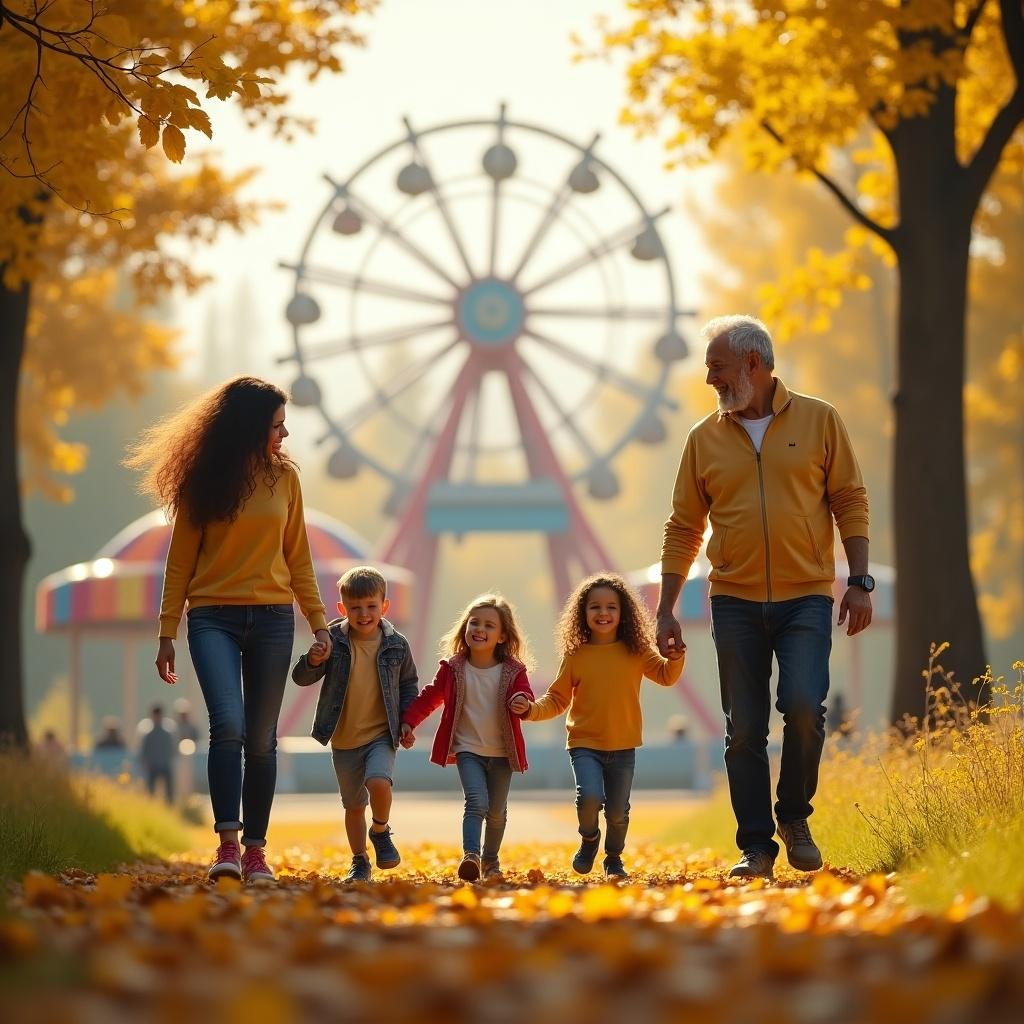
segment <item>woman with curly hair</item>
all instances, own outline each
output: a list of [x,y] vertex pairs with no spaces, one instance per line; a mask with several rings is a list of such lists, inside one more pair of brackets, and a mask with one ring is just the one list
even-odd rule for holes
[[168,685],[176,683],[174,642],[183,608],[188,603],[187,630],[189,648],[210,719],[209,786],[219,844],[209,875],[211,879],[224,875],[251,881],[274,881],[265,858],[266,833],[276,784],[276,730],[291,658],[294,630],[293,599],[298,603],[317,639],[331,647],[307,538],[297,468],[283,449],[287,395],[274,385],[254,377],[236,377],[147,430],[125,464],[145,472],[140,490],[158,500],[174,523],[166,562],[156,663],[159,675]]
[[654,629],[648,612],[626,582],[616,574],[596,574],[584,580],[566,601],[555,637],[562,660],[556,677],[545,694],[534,703],[519,695],[510,703],[511,710],[533,721],[547,720],[567,711],[567,745],[576,784],[576,804],[581,842],[571,864],[578,874],[590,873],[600,844],[599,813],[604,806],[606,827],[604,873],[610,880],[627,878],[622,859],[629,817],[629,800],[635,764],[635,748],[642,744],[641,682],[644,676],[663,686],[672,686],[682,674],[686,648],[672,651],[669,658],[663,658],[654,646]]

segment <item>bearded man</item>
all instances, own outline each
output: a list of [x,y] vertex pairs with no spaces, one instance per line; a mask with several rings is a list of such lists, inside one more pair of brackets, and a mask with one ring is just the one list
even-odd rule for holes
[[[716,648],[726,731],[725,762],[741,857],[729,872],[737,878],[772,877],[779,848],[773,837],[777,829],[793,868],[809,871],[822,867],[822,857],[808,826],[825,733],[825,700],[828,693],[835,569],[833,519],[838,527],[851,573],[837,619],[851,637],[870,625],[873,579],[868,573],[868,499],[848,435],[836,410],[824,401],[790,391],[774,374],[773,340],[764,324],[750,316],[726,316],[705,325],[707,383],[717,391],[719,410],[693,427],[685,443],[673,493],[673,512],[665,525],[656,638],[663,656],[682,647],[681,629],[673,613],[682,587],[701,546],[708,518],[712,633]],[[776,707],[783,717],[783,744],[773,817],[767,743],[771,705],[772,656],[779,668]]]

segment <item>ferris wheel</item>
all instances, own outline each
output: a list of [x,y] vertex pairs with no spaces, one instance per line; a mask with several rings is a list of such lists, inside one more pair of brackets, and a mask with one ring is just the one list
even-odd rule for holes
[[295,275],[285,315],[292,328],[293,349],[279,361],[294,366],[293,403],[319,411],[328,474],[342,481],[367,472],[386,484],[384,509],[398,521],[379,555],[413,570],[424,595],[430,593],[440,535],[493,531],[528,531],[546,534],[557,596],[568,593],[574,573],[610,567],[611,561],[580,509],[573,489],[579,483],[594,500],[613,499],[620,489],[614,463],[630,443],[657,444],[666,438],[662,415],[676,406],[666,390],[671,365],[689,355],[679,322],[692,312],[682,309],[658,222],[668,209],[651,212],[619,172],[597,154],[599,135],[582,144],[546,127],[509,120],[503,104],[496,118],[449,122],[418,130],[406,119],[402,136],[364,161],[343,181],[324,175],[329,193],[296,261],[280,264]]

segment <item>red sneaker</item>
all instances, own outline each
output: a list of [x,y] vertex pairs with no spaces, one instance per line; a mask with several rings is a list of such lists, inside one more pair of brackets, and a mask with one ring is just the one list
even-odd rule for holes
[[221,843],[218,848],[213,863],[209,869],[208,876],[211,881],[221,877],[229,877],[241,880],[242,874],[241,857],[239,847],[236,842],[228,840]]
[[244,881],[249,882],[267,881],[272,882],[276,880],[272,870],[267,864],[263,847],[247,846],[241,860],[242,876]]

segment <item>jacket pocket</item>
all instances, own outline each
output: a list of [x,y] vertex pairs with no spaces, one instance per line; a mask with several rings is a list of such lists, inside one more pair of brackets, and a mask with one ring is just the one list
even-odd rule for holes
[[824,561],[818,544],[814,536],[812,526],[809,518],[803,517],[803,520],[810,545],[812,554],[820,570],[825,570]]
[[707,557],[712,566],[720,572],[728,569],[730,562],[728,547],[728,528],[724,527],[720,529],[714,529],[707,548]]

